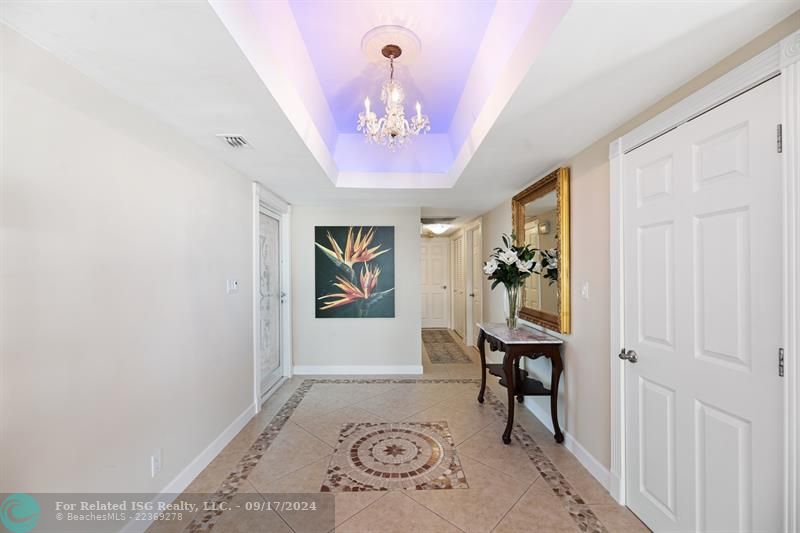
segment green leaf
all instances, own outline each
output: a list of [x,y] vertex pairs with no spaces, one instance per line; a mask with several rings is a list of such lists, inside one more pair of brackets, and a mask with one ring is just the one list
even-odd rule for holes
[[352,268],[342,261],[330,250],[319,244],[315,242],[315,244],[334,264],[345,272],[348,276],[352,276],[354,272]]
[[381,300],[385,296],[394,290],[393,288],[387,290],[372,294],[368,300],[364,303],[369,306]]

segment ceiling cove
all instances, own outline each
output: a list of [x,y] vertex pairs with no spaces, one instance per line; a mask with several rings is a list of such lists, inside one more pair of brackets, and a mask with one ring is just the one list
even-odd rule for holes
[[[211,0],[211,5],[330,180],[338,188],[380,188],[431,189],[452,188],[570,6],[572,2],[476,0],[466,9],[456,2],[354,1],[344,3],[315,0],[294,0],[234,2]],[[392,152],[380,145],[367,143],[362,133],[356,131],[358,113],[363,109],[365,96],[380,108],[380,87],[389,76],[388,61],[371,52],[387,44],[404,44],[411,52],[395,60],[395,76],[405,87],[407,116],[414,111],[414,105],[418,100],[431,121],[431,131]],[[380,27],[397,27],[417,42],[380,43],[373,36]]]

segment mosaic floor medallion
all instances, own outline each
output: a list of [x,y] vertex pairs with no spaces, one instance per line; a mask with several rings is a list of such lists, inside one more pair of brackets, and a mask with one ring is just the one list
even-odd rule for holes
[[349,423],[342,426],[336,450],[332,456],[321,491],[365,491],[405,489],[419,490],[468,488],[467,483],[446,422],[399,423]]

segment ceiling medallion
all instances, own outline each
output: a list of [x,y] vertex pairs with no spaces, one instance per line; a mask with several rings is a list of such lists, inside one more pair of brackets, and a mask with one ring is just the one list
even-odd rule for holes
[[404,144],[413,136],[430,131],[430,122],[428,117],[421,112],[421,104],[416,102],[416,113],[410,122],[405,118],[404,102],[405,96],[403,88],[399,81],[394,79],[394,60],[400,57],[402,50],[399,45],[389,44],[382,48],[381,52],[383,56],[389,60],[389,78],[382,86],[380,99],[385,106],[385,116],[379,119],[376,113],[371,111],[369,96],[364,101],[365,110],[358,115],[358,121],[357,130],[363,132],[368,141],[383,145],[393,150]]

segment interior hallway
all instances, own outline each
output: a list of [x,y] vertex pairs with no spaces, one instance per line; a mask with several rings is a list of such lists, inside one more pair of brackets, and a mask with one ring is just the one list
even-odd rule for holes
[[[193,482],[181,497],[191,502],[201,494],[216,493],[215,498],[224,499],[226,494],[247,494],[259,497],[284,493],[319,493],[323,484],[334,490],[336,532],[476,531],[494,532],[533,531],[592,531],[627,532],[648,531],[629,510],[616,504],[605,490],[564,447],[556,444],[550,432],[525,409],[519,409],[512,445],[504,446],[500,438],[504,423],[506,393],[493,376],[487,376],[487,402],[482,405],[476,402],[480,371],[478,350],[464,346],[455,334],[448,332],[473,362],[456,364],[434,364],[423,346],[424,376],[386,376],[379,379],[354,376],[295,376],[283,384],[264,404],[262,410]],[[386,423],[436,424],[447,429],[439,435],[446,448],[451,438],[457,460],[461,484],[445,490],[390,487],[386,490],[338,491],[329,484],[330,465],[335,458],[343,424]],[[188,515],[179,522],[154,524],[149,531],[161,533],[198,530],[212,525],[226,531],[304,532],[318,529],[294,515],[272,511],[256,520],[243,520],[243,515],[233,513]]]

